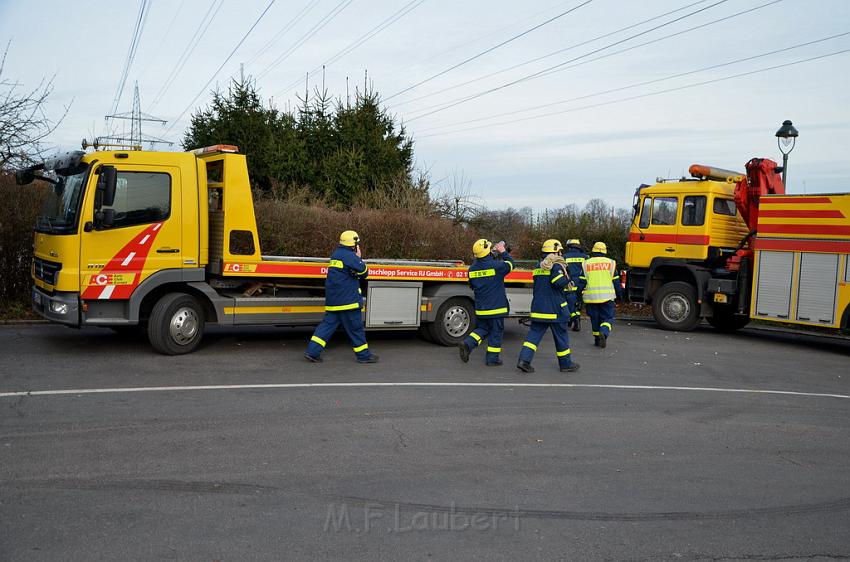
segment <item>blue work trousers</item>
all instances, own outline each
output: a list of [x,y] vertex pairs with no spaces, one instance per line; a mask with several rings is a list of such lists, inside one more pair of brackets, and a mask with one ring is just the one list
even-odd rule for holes
[[567,368],[572,365],[570,345],[566,322],[538,322],[532,321],[527,335],[520,353],[519,360],[531,363],[541,341],[547,330],[551,329],[554,340],[557,359],[560,368]]
[[464,340],[464,344],[470,352],[487,340],[487,349],[485,360],[488,365],[499,361],[504,330],[504,318],[484,318],[478,317],[476,320],[476,327]]
[[326,311],[323,320],[317,327],[307,347],[306,354],[317,359],[341,323],[348,336],[358,360],[366,359],[372,355],[366,341],[365,330],[360,309],[334,312]]

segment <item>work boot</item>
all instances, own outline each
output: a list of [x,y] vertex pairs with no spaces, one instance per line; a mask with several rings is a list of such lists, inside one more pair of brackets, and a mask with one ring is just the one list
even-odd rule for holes
[[594,336],[594,346],[598,347],[600,344],[600,337],[598,336]]
[[305,353],[304,356],[308,361],[315,363],[319,363],[323,362],[323,359],[319,356],[320,357],[315,357]]
[[607,336],[603,334],[602,334],[599,339],[599,346],[603,349],[605,349],[607,344]]
[[517,368],[521,371],[525,373],[533,373],[534,369],[530,362],[520,360],[517,365]]
[[460,358],[464,363],[468,363],[470,354],[470,350],[468,348],[465,343],[461,342],[458,346]]
[[566,367],[560,368],[560,372],[574,372],[578,370],[579,370],[580,366],[578,363],[574,362],[568,367]]
[[362,359],[357,358],[357,362],[363,364],[368,364],[375,363],[379,362],[379,356],[378,356],[374,354]]
[[581,330],[580,321],[580,316],[576,316],[573,320],[572,332],[573,331],[578,332]]
[[493,361],[491,361],[486,363],[486,366],[499,366],[503,365],[503,361],[501,359],[497,359]]

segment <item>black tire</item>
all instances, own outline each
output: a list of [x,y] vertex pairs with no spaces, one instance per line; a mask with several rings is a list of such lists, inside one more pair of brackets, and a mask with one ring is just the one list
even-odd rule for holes
[[195,350],[203,337],[205,319],[203,308],[193,296],[182,293],[169,293],[162,297],[154,306],[148,322],[148,335],[150,342],[157,352],[168,355],[177,355],[189,353]]
[[695,287],[686,282],[671,282],[663,285],[653,296],[652,309],[654,318],[663,329],[677,331],[692,331],[700,321],[699,306],[697,302]]
[[741,315],[736,315],[732,310],[727,307],[719,307],[715,306],[712,317],[706,318],[709,324],[718,331],[727,333],[736,331],[742,328],[748,324],[750,320],[749,316]]
[[438,309],[435,322],[425,326],[435,343],[445,346],[456,346],[475,328],[475,315],[473,301],[460,297],[456,297],[447,300]]

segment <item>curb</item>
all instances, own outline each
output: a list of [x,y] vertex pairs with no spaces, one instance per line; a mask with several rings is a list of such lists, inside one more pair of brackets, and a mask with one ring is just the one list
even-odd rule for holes
[[22,326],[29,325],[45,325],[50,323],[46,320],[40,319],[9,319],[7,320],[0,320],[0,325]]

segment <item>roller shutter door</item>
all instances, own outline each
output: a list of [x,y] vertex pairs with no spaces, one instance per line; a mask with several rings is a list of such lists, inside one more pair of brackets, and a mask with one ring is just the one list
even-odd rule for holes
[[839,258],[838,254],[802,253],[798,291],[797,320],[817,323],[834,324]]
[[790,313],[791,287],[794,256],[793,252],[760,251],[759,256],[759,266],[756,293],[756,315],[758,316],[788,319]]

